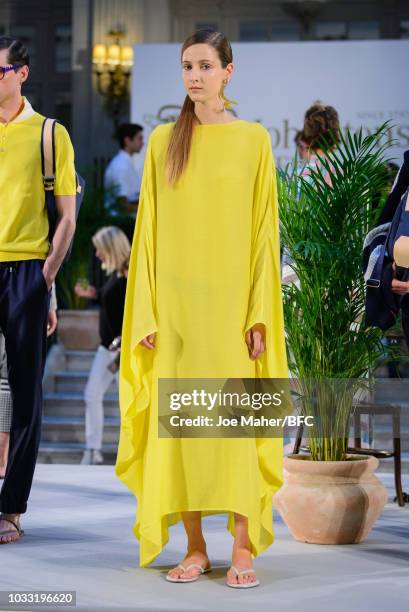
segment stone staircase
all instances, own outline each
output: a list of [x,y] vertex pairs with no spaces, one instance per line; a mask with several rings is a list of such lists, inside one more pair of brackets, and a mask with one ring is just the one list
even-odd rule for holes
[[[55,369],[48,375],[46,388],[44,394],[44,405],[42,435],[39,456],[39,461],[45,463],[79,463],[83,453],[85,437],[85,404],[83,398],[83,393],[95,351],[62,350]],[[403,379],[378,378],[373,399],[378,405],[399,404],[401,409],[402,474],[409,474],[409,378]],[[105,422],[104,426],[103,451],[105,463],[114,465],[118,446],[120,418],[117,387],[114,382],[105,396],[104,405]],[[392,450],[392,424],[391,417],[378,415],[373,418],[374,448]],[[380,462],[380,471],[393,472],[393,459],[385,459]]]
[[[48,374],[44,392],[44,401],[42,433],[38,461],[44,463],[80,463],[85,443],[85,404],[83,398],[83,393],[95,351],[78,351],[61,349],[58,360],[54,359],[58,369]],[[102,450],[106,464],[114,464],[118,445],[120,419],[117,387],[114,382],[105,396],[104,403],[104,433]]]

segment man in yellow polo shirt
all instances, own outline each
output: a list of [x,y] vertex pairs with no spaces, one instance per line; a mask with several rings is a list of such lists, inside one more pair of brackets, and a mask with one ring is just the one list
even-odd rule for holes
[[21,88],[29,74],[29,58],[27,50],[21,42],[10,37],[0,37],[0,326],[5,336],[8,365],[8,376],[13,402],[13,416],[10,435],[10,445],[7,469],[0,494],[0,544],[10,543],[21,537],[20,516],[26,510],[33,477],[40,439],[42,404],[42,382],[46,353],[47,322],[51,287],[67,251],[75,230],[75,200],[76,186],[73,149],[67,132],[62,125],[56,124],[55,135],[56,169],[54,190],[58,214],[57,226],[51,246],[48,240],[48,223],[42,174],[40,141],[43,117],[34,111],[28,101],[21,94]]

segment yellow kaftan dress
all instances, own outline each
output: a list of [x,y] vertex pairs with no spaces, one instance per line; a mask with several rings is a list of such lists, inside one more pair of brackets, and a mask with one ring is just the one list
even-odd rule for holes
[[[157,126],[152,133],[148,144],[128,278],[122,337],[120,381],[121,433],[115,472],[137,498],[138,504],[134,533],[140,541],[140,566],[149,565],[168,541],[168,527],[180,520],[182,511],[201,510],[203,515],[227,512],[227,527],[234,536],[234,512],[248,516],[252,555],[256,556],[273,542],[272,497],[282,485],[282,438],[180,439],[158,438],[158,378],[287,377],[279,259],[279,233],[275,171],[269,132],[258,123],[237,120],[226,124],[203,124],[195,126],[188,165],[175,187],[168,186],[165,176],[166,150],[174,123]],[[245,339],[245,331],[259,321],[266,326],[266,351],[255,361],[250,359]],[[156,331],[155,349],[149,350],[139,340]]]

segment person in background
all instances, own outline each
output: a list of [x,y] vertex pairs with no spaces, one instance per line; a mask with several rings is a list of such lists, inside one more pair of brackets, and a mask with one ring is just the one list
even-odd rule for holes
[[[0,479],[4,479],[6,471],[8,458],[10,432],[12,419],[12,396],[8,381],[7,357],[6,352],[4,335],[0,329]],[[47,336],[51,336],[54,332],[57,326],[57,303],[55,287],[55,283],[53,283],[49,310],[47,330]]]
[[122,230],[114,226],[108,226],[99,230],[92,238],[98,259],[102,262],[102,267],[108,275],[106,282],[98,292],[94,286],[83,287],[78,282],[75,287],[75,292],[78,296],[100,301],[100,333],[101,343],[96,352],[84,393],[84,398],[86,406],[86,447],[81,464],[103,464],[102,444],[104,416],[103,405],[103,397],[113,381],[118,381],[118,372],[116,368],[111,368],[118,355],[118,351],[108,350],[113,341],[121,335],[128,269],[131,247],[129,240]]
[[5,347],[5,342],[3,333],[0,330],[0,479],[4,479],[6,471],[8,458],[10,432],[12,417],[12,401],[11,392],[8,384],[7,361]]
[[140,188],[140,178],[132,159],[133,155],[140,152],[144,145],[143,134],[143,126],[136,124],[127,123],[119,126],[117,132],[117,137],[120,149],[107,166],[104,177],[105,199],[105,205],[107,209],[111,209],[112,216],[119,214],[129,215],[134,218],[136,217]]
[[402,197],[409,187],[409,149],[404,152],[403,161],[400,167],[390,164],[388,164],[388,168],[391,173],[394,169],[394,178],[392,184],[391,189],[384,206],[380,214],[376,225],[379,226],[392,221],[393,217]]
[[304,142],[303,138],[303,134],[302,130],[298,130],[294,139],[294,143],[296,144],[298,160],[301,162],[307,162],[309,157],[308,152],[309,148],[307,144]]
[[[303,129],[295,136],[295,142],[297,146],[298,155],[300,159],[299,170],[297,167],[297,174],[308,180],[312,170],[317,168],[321,170],[326,182],[331,185],[329,173],[323,166],[318,156],[325,157],[324,151],[321,149],[323,139],[335,149],[340,143],[340,126],[338,114],[334,107],[325,105],[318,101],[305,111]],[[291,259],[286,249],[283,249],[281,260],[281,268],[282,284],[289,284],[297,283],[298,279],[291,266]]]
[[[376,226],[380,226],[386,223],[391,222],[402,197],[409,188],[409,150],[406,150],[403,157],[403,161],[397,173],[390,192],[378,219]],[[402,326],[408,348],[409,348],[409,295],[409,281],[401,280],[397,278],[392,278],[392,291],[399,295],[403,296],[401,304],[402,322]]]
[[325,157],[325,153],[322,149],[323,139],[333,149],[337,148],[341,141],[340,134],[340,125],[338,113],[334,107],[329,105],[324,105],[321,101],[316,101],[305,113],[302,134],[300,139],[307,148],[303,157],[305,164],[302,170],[301,175],[307,178],[312,168],[320,168],[327,183],[332,184],[327,170],[322,165],[319,157]]

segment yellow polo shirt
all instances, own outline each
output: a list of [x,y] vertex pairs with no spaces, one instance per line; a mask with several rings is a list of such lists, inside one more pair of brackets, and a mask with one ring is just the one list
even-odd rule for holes
[[[12,261],[34,259],[46,259],[49,250],[48,231],[48,221],[45,203],[45,195],[42,177],[41,156],[41,131],[44,117],[33,110],[27,99],[23,98],[24,106],[21,112],[11,121],[5,124],[0,122],[0,261]],[[76,183],[74,163],[74,152],[67,130],[60,124],[55,125],[55,145],[56,165],[54,194],[59,195],[76,195]]]

